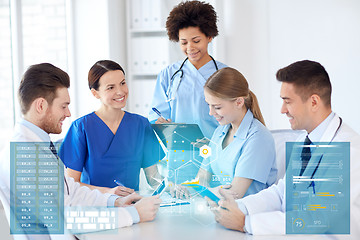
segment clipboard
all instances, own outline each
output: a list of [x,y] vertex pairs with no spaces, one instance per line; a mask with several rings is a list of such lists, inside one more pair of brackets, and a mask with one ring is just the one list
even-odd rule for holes
[[190,149],[191,145],[191,142],[195,142],[199,139],[205,138],[202,132],[197,124],[188,124],[170,123],[167,124],[151,124],[151,125],[155,132],[161,140],[165,147],[169,150],[181,150]]
[[159,195],[160,195],[165,191],[167,184],[167,180],[165,177],[155,190],[152,194],[152,196]]

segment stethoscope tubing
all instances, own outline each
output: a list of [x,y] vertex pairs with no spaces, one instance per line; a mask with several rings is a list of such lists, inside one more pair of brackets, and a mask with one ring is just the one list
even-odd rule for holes
[[[179,87],[182,80],[183,75],[184,73],[182,69],[185,63],[188,59],[188,56],[182,63],[180,67],[177,71],[176,70],[172,76],[171,75],[169,86],[167,91],[166,94],[168,97],[167,101],[165,102],[169,102],[173,100],[174,100],[174,93],[175,95]],[[169,97],[172,87],[173,89],[173,84],[175,77],[180,71],[180,79],[175,91],[175,92],[171,94],[173,96]],[[217,64],[215,60],[212,56],[209,55],[213,62],[215,66],[217,72],[219,70]]]

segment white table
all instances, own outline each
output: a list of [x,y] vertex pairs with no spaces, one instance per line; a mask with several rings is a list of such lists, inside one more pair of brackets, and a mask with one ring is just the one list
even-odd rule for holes
[[173,240],[180,239],[195,239],[199,240],[204,239],[208,240],[213,239],[240,239],[246,235],[239,232],[230,231],[215,223],[212,216],[208,224],[202,224],[197,221],[188,214],[189,205],[180,207],[188,212],[183,214],[174,213],[170,213],[164,208],[160,208],[159,212],[155,220],[151,222],[136,224],[130,227],[118,229],[118,233],[114,234],[109,231],[105,231],[101,232],[83,235],[79,236],[80,239],[85,239],[89,240],[94,239],[108,240],[113,239],[141,239],[152,240],[169,239]]
[[237,239],[235,240],[250,239],[268,240],[277,239],[325,239],[355,239],[350,236],[328,235],[297,235],[275,236],[254,236],[226,229],[214,221],[214,216],[208,209],[204,209],[202,216],[195,216],[193,209],[197,206],[191,205],[181,206],[176,208],[174,206],[172,214],[169,208],[160,208],[159,212],[155,220],[151,222],[136,224],[132,226],[115,230],[118,232],[105,231],[80,235],[78,237],[85,240],[105,240],[120,239],[124,240],[131,239],[158,240],[182,240],[186,239],[203,240],[210,240]]

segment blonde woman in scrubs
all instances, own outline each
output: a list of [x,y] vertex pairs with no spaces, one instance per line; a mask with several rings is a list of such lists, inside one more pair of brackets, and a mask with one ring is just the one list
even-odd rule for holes
[[214,73],[205,83],[204,88],[205,100],[209,106],[209,114],[215,118],[220,125],[216,129],[211,139],[209,146],[211,149],[211,156],[203,160],[202,164],[197,176],[201,184],[210,187],[220,188],[225,186],[233,192],[236,198],[241,198],[248,195],[256,193],[266,188],[275,183],[277,174],[275,155],[275,149],[273,137],[265,125],[255,94],[249,90],[247,81],[241,73],[232,68],[226,67]]

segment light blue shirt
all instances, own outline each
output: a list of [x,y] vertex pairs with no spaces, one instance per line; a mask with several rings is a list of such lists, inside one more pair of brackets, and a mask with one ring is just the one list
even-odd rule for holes
[[326,130],[332,119],[334,118],[335,114],[334,112],[331,112],[327,118],[322,122],[309,134],[308,135],[309,139],[313,142],[320,142],[320,141]]
[[30,122],[24,119],[20,119],[19,122],[19,124],[26,126],[28,128],[38,136],[41,140],[45,142],[49,142],[49,144],[51,140],[49,134],[47,133],[42,129]]
[[214,133],[209,146],[211,147],[211,157],[204,159],[201,167],[213,174],[211,182],[212,187],[231,183],[234,177],[241,177],[253,180],[244,196],[257,193],[273,184],[276,180],[277,173],[276,164],[276,156],[274,142],[272,135],[264,125],[253,116],[252,112],[248,110],[243,119],[235,135],[233,140],[226,148],[222,149],[222,144],[228,132],[231,125],[219,126]]
[[[180,81],[180,72],[175,75],[172,84],[170,84],[172,75],[180,68],[183,61],[180,61],[170,65],[160,72],[158,76],[151,107],[157,108],[166,119],[171,119],[172,122],[179,123],[198,124],[205,137],[210,139],[214,130],[215,130],[218,125],[217,121],[209,115],[209,108],[205,100],[203,87],[206,81],[216,70],[215,64],[212,60],[207,63],[198,70],[195,67],[188,59],[182,67],[183,76]],[[149,121],[153,123],[159,116],[150,109],[149,116]],[[217,65],[219,69],[226,67],[226,65],[220,62],[216,61]],[[168,96],[167,92],[170,87],[172,90],[172,96]],[[175,100],[166,101],[171,98]]]

